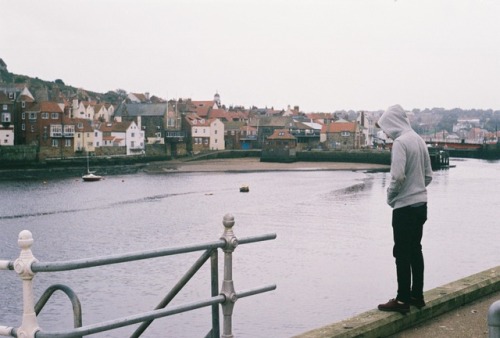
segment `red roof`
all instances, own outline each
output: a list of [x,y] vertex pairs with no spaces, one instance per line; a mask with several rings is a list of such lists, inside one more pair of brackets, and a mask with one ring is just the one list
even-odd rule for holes
[[355,122],[334,122],[336,123],[331,123],[325,126],[325,132],[328,133],[339,133],[347,131],[350,132],[356,132],[357,128],[357,123]]
[[267,137],[267,139],[271,140],[275,140],[279,139],[284,140],[295,140],[295,136],[291,135],[289,131],[285,129],[276,129],[271,136]]
[[38,104],[32,109],[30,110],[34,111],[47,112],[52,112],[63,113],[62,109],[61,108],[57,102],[47,101],[43,101]]

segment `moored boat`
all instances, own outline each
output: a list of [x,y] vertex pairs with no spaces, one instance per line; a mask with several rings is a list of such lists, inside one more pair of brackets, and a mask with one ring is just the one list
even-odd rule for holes
[[95,176],[94,172],[90,171],[89,160],[89,156],[87,151],[87,174],[83,175],[82,177],[83,181],[87,182],[91,182],[98,181],[102,179],[102,176],[96,175]]
[[102,179],[102,176],[96,175],[93,173],[90,172],[85,175],[82,176],[83,181],[89,182],[98,181]]

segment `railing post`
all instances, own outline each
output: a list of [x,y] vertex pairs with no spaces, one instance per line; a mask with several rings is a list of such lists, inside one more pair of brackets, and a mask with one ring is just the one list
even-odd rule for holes
[[495,301],[490,307],[488,313],[489,338],[499,338],[500,336],[500,301]]
[[22,323],[17,332],[18,338],[34,338],[36,333],[39,329],[36,315],[34,307],[33,279],[35,274],[31,269],[31,264],[37,261],[33,255],[31,249],[33,242],[32,232],[24,230],[19,233],[18,241],[18,245],[21,249],[20,257],[14,261],[14,269],[22,280],[23,286],[23,312]]
[[232,229],[235,223],[234,218],[231,214],[226,214],[223,219],[223,224],[225,228],[221,239],[225,240],[226,244],[222,250],[224,251],[224,277],[222,285],[221,294],[225,296],[225,300],[222,304],[223,316],[223,333],[221,337],[226,338],[233,338],[232,331],[232,316],[234,305],[237,299],[232,278],[232,253],[238,244],[238,241],[234,234]]

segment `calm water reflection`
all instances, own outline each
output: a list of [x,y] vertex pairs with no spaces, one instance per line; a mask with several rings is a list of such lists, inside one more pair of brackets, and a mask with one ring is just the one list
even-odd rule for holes
[[[390,208],[384,203],[388,174],[344,171],[302,171],[304,172],[230,173],[111,176],[98,183],[83,183],[78,179],[65,179],[43,182],[0,182],[1,209],[0,214],[0,259],[14,259],[18,256],[17,235],[23,229],[31,230],[35,239],[33,253],[40,261],[54,261],[98,256],[213,241],[223,233],[222,218],[228,212],[236,218],[235,235],[241,237],[276,232],[279,237],[275,241],[239,246],[234,253],[234,280],[237,291],[274,283],[278,286],[276,291],[239,300],[234,308],[233,331],[236,337],[288,337],[361,313],[394,296],[396,285],[391,247]],[[491,241],[499,236],[498,222],[500,167],[498,162],[453,159],[456,168],[437,172],[430,188],[429,219],[426,224],[423,243],[426,260],[426,290],[498,265],[498,241]],[[199,255],[190,255],[60,273],[39,273],[35,280],[37,298],[50,284],[63,283],[74,289],[82,301],[84,325],[152,310]],[[158,320],[145,333],[144,337],[203,337],[210,328],[209,308]],[[0,325],[19,326],[21,310],[21,283],[13,272],[0,271]],[[57,293],[40,315],[41,326],[51,330],[69,328],[72,324],[70,303]],[[210,296],[208,265],[195,278],[171,305],[180,304]],[[95,337],[127,337],[134,328],[128,327]],[[249,184],[251,192],[244,195],[237,190],[241,184]]]

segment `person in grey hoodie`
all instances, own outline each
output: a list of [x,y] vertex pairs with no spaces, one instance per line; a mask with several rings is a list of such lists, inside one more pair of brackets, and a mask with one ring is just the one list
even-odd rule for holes
[[432,179],[432,173],[430,157],[425,142],[412,128],[404,110],[400,105],[395,105],[388,108],[378,120],[377,124],[387,136],[393,140],[390,172],[391,180],[387,190],[387,203],[393,208],[392,215],[392,222],[394,242],[393,254],[395,258],[398,290],[396,298],[378,306],[378,310],[405,313],[410,312],[410,304],[420,308],[425,306],[423,294],[424,272],[424,261],[421,243],[423,226],[427,219],[427,187]]

